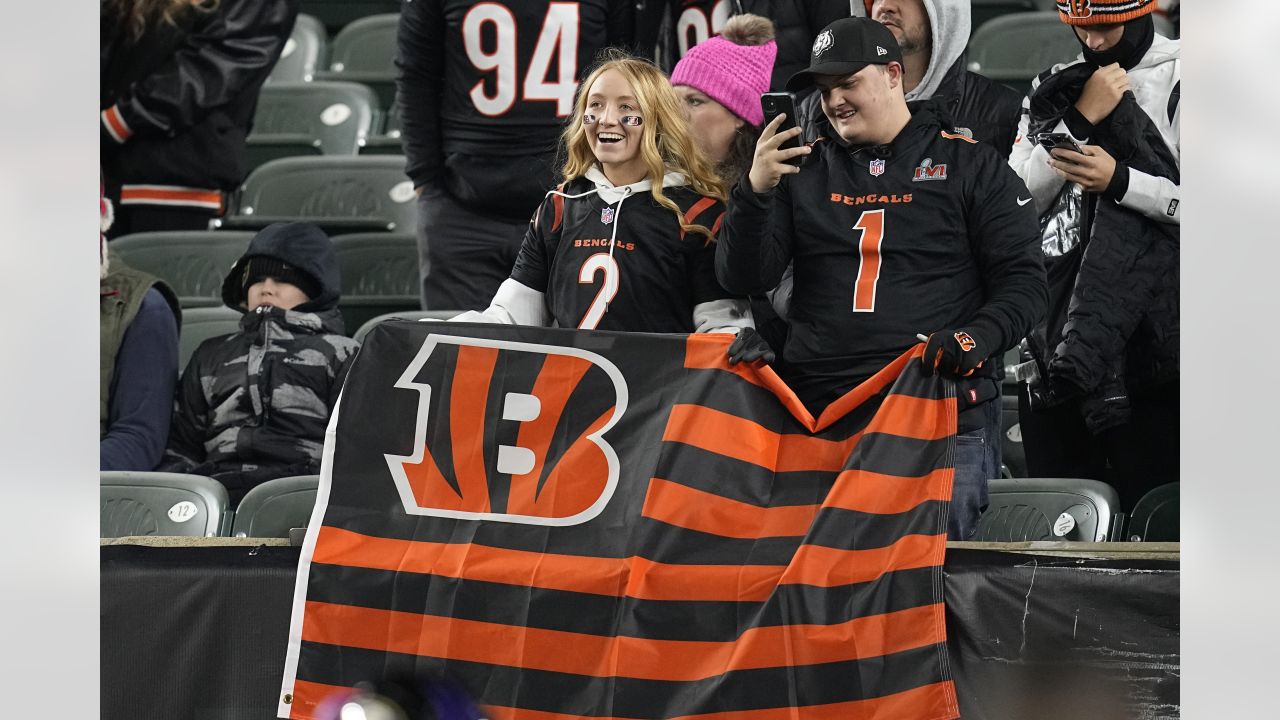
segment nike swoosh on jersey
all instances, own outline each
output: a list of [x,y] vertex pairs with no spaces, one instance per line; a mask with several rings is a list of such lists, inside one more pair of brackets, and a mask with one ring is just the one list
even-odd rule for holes
[[1017,204],[1020,206],[1024,206],[1032,200],[1032,198],[1022,199],[1017,197]]

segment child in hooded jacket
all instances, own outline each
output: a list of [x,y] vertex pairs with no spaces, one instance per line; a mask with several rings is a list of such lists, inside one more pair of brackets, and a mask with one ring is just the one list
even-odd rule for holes
[[338,304],[340,280],[336,256],[326,233],[311,223],[276,223],[259,232],[223,282],[222,294],[225,305],[245,313],[238,332],[206,340],[195,350],[181,378],[165,458],[159,470],[207,475],[220,481],[227,487],[233,506],[254,486],[273,478],[318,473],[326,427],[359,343],[345,336]]

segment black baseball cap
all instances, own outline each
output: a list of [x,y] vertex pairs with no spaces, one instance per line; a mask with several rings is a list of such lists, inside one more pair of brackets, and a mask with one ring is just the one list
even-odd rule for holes
[[812,86],[815,75],[832,75],[841,76],[855,73],[872,64],[902,63],[901,50],[891,31],[877,21],[863,17],[850,17],[833,21],[818,34],[812,46],[809,67],[791,76],[786,83],[786,90],[792,92]]

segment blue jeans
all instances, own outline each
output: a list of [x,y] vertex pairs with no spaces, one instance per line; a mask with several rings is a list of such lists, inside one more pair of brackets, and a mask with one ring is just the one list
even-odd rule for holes
[[999,396],[969,411],[981,414],[984,422],[983,427],[956,436],[955,469],[948,522],[948,540],[969,540],[975,533],[979,517],[988,505],[988,479],[999,478],[1001,466],[1002,408]]

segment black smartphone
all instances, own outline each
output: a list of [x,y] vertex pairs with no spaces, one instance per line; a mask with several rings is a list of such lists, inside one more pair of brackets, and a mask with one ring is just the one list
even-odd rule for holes
[[1058,149],[1069,150],[1083,154],[1083,151],[1069,135],[1065,133],[1041,133],[1036,136],[1036,141],[1048,150]]
[[[762,95],[761,99],[764,121],[766,125],[779,115],[785,113],[786,118],[776,132],[780,133],[797,126],[794,98],[792,94],[787,92],[770,92]],[[801,146],[801,136],[796,136],[779,145],[779,149],[797,148]],[[803,165],[806,156],[801,155],[785,161],[798,167]]]

